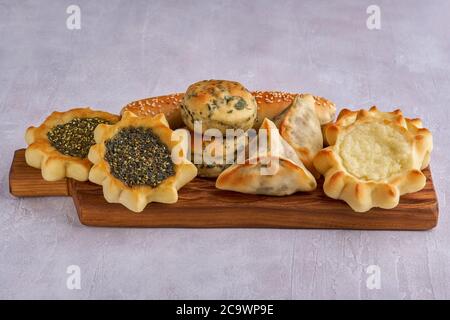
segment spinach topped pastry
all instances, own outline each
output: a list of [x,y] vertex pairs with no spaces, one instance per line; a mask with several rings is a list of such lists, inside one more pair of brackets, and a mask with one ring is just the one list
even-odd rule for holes
[[[237,152],[242,147],[236,145],[236,140],[226,141],[225,136],[228,129],[235,130],[234,136],[248,135],[250,129],[258,130],[265,119],[273,120],[279,126],[284,138],[293,146],[300,158],[311,172],[317,175],[312,163],[312,159],[316,152],[322,148],[322,139],[321,126],[330,122],[334,119],[336,108],[333,102],[321,97],[276,91],[258,91],[250,92],[237,82],[222,80],[203,80],[189,86],[186,93],[179,93],[133,101],[125,106],[120,113],[131,111],[139,117],[163,113],[172,128],[180,128],[186,126],[191,132],[191,138],[200,136],[199,140],[203,140],[199,145],[191,147],[192,155],[200,177],[215,178],[231,164],[223,160],[236,158]],[[213,155],[221,161],[205,161],[204,155],[210,149],[214,149]],[[196,121],[201,122],[201,128],[195,126]],[[222,134],[223,140],[214,138]],[[214,133],[207,129],[218,129]]]
[[[164,114],[172,129],[177,129],[185,126],[181,114],[181,110],[180,106],[184,97],[185,93],[177,93],[168,95],[146,98],[130,102],[122,108],[121,114],[126,111],[130,111],[139,116],[143,116],[156,115],[160,113]],[[255,97],[257,105],[257,117],[252,128],[258,129],[266,117],[272,121],[284,111],[291,106],[297,94],[278,91],[254,91],[250,93]],[[322,97],[317,96],[313,96],[315,100],[315,110],[321,125],[327,124],[333,121],[336,113],[336,107],[334,103]]]
[[67,177],[82,181],[88,180],[89,171],[92,165],[87,158],[90,147],[95,144],[94,137],[94,131],[97,125],[105,123],[110,124],[117,122],[120,116],[101,111],[95,111],[88,108],[76,108],[65,112],[54,112],[38,127],[29,127],[26,132],[25,139],[28,145],[25,154],[26,163],[35,168],[41,169],[42,177],[48,181],[55,181]]
[[185,124],[190,130],[194,130],[194,121],[201,121],[203,134],[208,129],[217,129],[225,135],[227,129],[242,129],[244,132],[253,127],[257,114],[257,103],[254,96],[238,82],[222,80],[205,80],[192,84],[187,90],[180,106],[181,116]]

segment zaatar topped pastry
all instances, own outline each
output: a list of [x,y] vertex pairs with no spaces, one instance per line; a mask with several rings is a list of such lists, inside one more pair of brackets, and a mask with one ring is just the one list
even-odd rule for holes
[[389,209],[398,205],[400,196],[407,193],[417,192],[425,186],[426,178],[420,170],[428,163],[432,145],[432,136],[429,130],[415,126],[421,125],[421,121],[405,119],[399,110],[392,112],[381,112],[374,108],[368,110],[361,110],[355,113],[344,109],[338,118],[337,122],[325,130],[330,146],[320,151],[314,159],[314,164],[317,170],[325,176],[324,191],[329,197],[346,201],[354,211],[361,212],[369,211],[373,206]]
[[[277,128],[272,121],[265,119],[261,126],[260,130],[266,130],[267,144],[267,148],[266,152],[250,155],[248,159],[243,163],[234,164],[223,171],[216,180],[216,187],[220,189],[234,191],[251,194],[260,194],[278,196],[283,196],[292,194],[299,191],[311,191],[315,189],[317,185],[314,177],[305,167],[292,147],[281,137]],[[265,139],[260,136],[259,139]]]
[[97,127],[94,134],[96,144],[90,148],[88,158],[94,164],[89,175],[89,180],[102,186],[105,199],[112,203],[120,203],[132,211],[140,212],[152,201],[164,203],[175,203],[178,199],[177,191],[196,176],[198,169],[186,158],[188,149],[187,134],[171,130],[163,114],[152,117],[138,117],[130,112],[125,112],[120,121],[113,125],[102,124]]
[[67,177],[82,181],[88,180],[89,171],[92,165],[87,156],[90,148],[94,143],[94,131],[98,124],[103,123],[114,123],[119,120],[119,116],[101,111],[95,111],[88,108],[78,108],[63,112],[54,112],[38,127],[29,127],[26,132],[25,139],[28,146],[25,153],[26,164],[41,170],[43,178],[48,181],[55,181]]

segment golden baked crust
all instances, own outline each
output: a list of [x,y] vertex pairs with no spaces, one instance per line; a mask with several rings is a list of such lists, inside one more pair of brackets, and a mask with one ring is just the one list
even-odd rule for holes
[[190,149],[191,151],[191,160],[197,168],[199,177],[210,178],[216,178],[228,167],[235,162],[238,152],[244,152],[248,141],[248,137],[246,133],[238,137],[233,137],[228,140],[226,137],[217,137],[203,136],[190,131],[191,143]]
[[245,131],[252,127],[256,118],[257,108],[257,104],[255,99],[250,92],[239,83],[234,81],[220,80],[205,80],[193,84],[189,86],[180,106],[182,119],[188,128],[194,131],[194,121],[202,121],[202,133],[209,129],[216,129],[225,134],[227,129],[241,129]]
[[[155,115],[159,113],[163,113],[169,123],[171,128],[176,129],[185,126],[181,117],[180,105],[185,93],[174,94],[149,98],[134,101],[123,107],[121,113],[125,111],[130,111],[139,116]],[[255,98],[258,106],[257,113],[257,118],[252,128],[258,129],[265,118],[272,120],[292,104],[296,94],[278,91],[255,91],[251,93]],[[334,120],[336,109],[335,104],[324,98],[318,96],[314,96],[316,102],[315,106],[317,115],[321,124],[324,125]]]
[[361,212],[369,211],[373,206],[389,209],[398,205],[400,196],[404,194],[419,191],[425,186],[426,179],[421,170],[424,159],[432,144],[432,135],[427,129],[408,129],[399,111],[381,114],[375,108],[370,111],[362,110],[357,112],[353,119],[346,116],[350,114],[347,110],[332,127],[332,131],[328,132],[332,145],[320,151],[314,159],[314,164],[317,170],[324,175],[325,179],[323,187],[326,194],[331,198],[345,200],[354,211]]
[[[89,174],[89,180],[97,184],[102,185],[105,199],[111,203],[120,203],[129,209],[135,212],[140,212],[152,201],[164,203],[175,203],[178,199],[178,195],[177,190],[193,179],[197,174],[197,168],[186,158],[188,149],[183,146],[188,143],[186,141],[187,135],[179,135],[180,139],[174,139],[174,131],[171,130],[163,114],[156,115],[156,116],[139,117],[128,111],[123,114],[121,120],[114,125],[99,125],[96,129],[94,133],[96,144],[92,146],[89,152],[88,158],[94,165]],[[172,159],[176,156],[178,160],[174,161],[175,175],[169,177],[164,180],[154,188],[148,185],[129,186],[111,174],[109,165],[105,158],[106,149],[105,142],[115,136],[122,128],[139,127],[150,128],[155,135],[168,147],[172,154]]]
[[90,161],[86,158],[75,157],[61,153],[54,147],[51,144],[47,136],[48,132],[58,125],[64,124],[76,118],[101,118],[113,123],[119,120],[119,116],[101,111],[97,111],[87,108],[77,108],[62,112],[54,112],[38,127],[30,127],[26,130],[25,139],[28,146],[25,153],[25,157],[27,164],[35,168],[41,169],[42,177],[48,181],[54,181],[62,179],[66,177],[81,181],[87,181],[89,172],[92,165]]
[[[270,156],[265,157],[258,157],[255,164],[248,159],[243,164],[233,165],[221,173],[217,179],[216,186],[218,189],[227,190],[250,194],[259,194],[277,196],[284,196],[292,194],[299,191],[313,191],[316,187],[316,183],[313,176],[307,170],[300,167],[287,159]],[[276,175],[258,175],[264,163],[269,163],[272,162],[279,162]]]
[[[221,173],[217,179],[216,186],[219,189],[234,191],[251,194],[260,194],[278,196],[283,196],[292,194],[299,191],[311,191],[315,189],[317,185],[314,177],[305,167],[299,159],[292,148],[280,135],[274,123],[266,118],[262,124],[260,129],[265,129],[267,133],[267,140],[268,151],[252,155],[242,164],[234,164]],[[262,173],[263,169],[270,172]]]
[[275,122],[280,131],[281,136],[293,147],[303,164],[317,177],[318,175],[312,163],[314,157],[323,147],[323,139],[320,122],[316,112],[316,100],[311,94],[302,94],[297,95],[291,106],[275,119]]
[[321,125],[325,125],[330,122],[334,121],[336,112],[336,107],[334,103],[322,97],[318,96],[312,96],[315,100],[315,109]]
[[129,111],[140,117],[151,116],[155,116],[158,114],[163,113],[168,121],[169,125],[172,129],[176,129],[181,128],[185,126],[183,121],[181,117],[180,106],[184,96],[184,93],[176,93],[174,94],[166,95],[142,99],[131,102],[122,108],[121,113],[122,115],[125,111]]
[[[252,93],[255,96],[258,106],[257,120],[255,122],[254,128],[258,129],[266,117],[270,120],[275,120],[278,118],[291,107],[295,99],[299,95],[308,95],[306,94],[296,94],[277,91],[265,91],[267,92],[257,91]],[[334,120],[336,112],[336,107],[334,103],[320,96],[311,96],[314,100],[314,108],[321,126],[327,124]]]
[[339,114],[335,123],[331,123],[325,126],[323,132],[324,139],[328,145],[333,145],[336,141],[340,129],[353,123],[359,118],[382,119],[391,121],[400,126],[404,127],[414,135],[418,135],[422,134],[426,136],[430,136],[430,140],[427,144],[427,150],[424,155],[421,166],[421,170],[425,168],[429,165],[431,153],[433,148],[433,141],[428,129],[423,128],[423,125],[421,120],[417,118],[413,119],[405,118],[401,110],[397,109],[391,112],[383,112],[377,109],[376,106],[372,106],[369,110],[362,109],[357,111],[353,111],[348,109],[343,109]]

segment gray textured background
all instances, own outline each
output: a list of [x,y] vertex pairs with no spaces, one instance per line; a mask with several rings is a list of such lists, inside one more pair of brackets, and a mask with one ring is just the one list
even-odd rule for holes
[[[0,298],[351,298],[401,298],[450,298],[450,243],[448,209],[450,146],[448,137],[450,72],[450,1],[210,1],[74,1],[0,1],[0,135],[2,139],[0,166],[1,181],[0,212]],[[250,89],[275,89],[319,94],[332,100],[340,107],[368,107],[376,103],[383,111],[400,107],[411,117],[420,116],[433,133],[435,145],[432,166],[440,203],[440,220],[437,228],[428,232],[384,232],[307,230],[195,229],[113,229],[91,228],[80,225],[70,198],[16,199],[8,194],[7,176],[13,151],[24,146],[23,134],[27,126],[38,124],[53,110],[85,105],[116,112],[126,103],[134,99],[184,90],[190,83],[207,78],[237,79]],[[80,4],[82,29],[72,32],[66,28],[66,7],[71,4]],[[374,3],[381,7],[381,30],[369,31],[366,27],[366,7]],[[66,267],[72,264],[80,265],[82,290],[67,290],[66,285]],[[367,290],[365,268],[372,264],[381,266],[381,290]]]

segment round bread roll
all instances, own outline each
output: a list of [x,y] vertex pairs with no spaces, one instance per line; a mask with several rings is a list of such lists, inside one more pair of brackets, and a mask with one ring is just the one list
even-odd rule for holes
[[253,127],[257,114],[257,104],[253,95],[238,82],[222,80],[205,80],[193,84],[188,88],[181,104],[181,116],[185,124],[190,130],[194,130],[194,121],[201,121],[202,126],[201,131],[203,133],[209,129],[218,129],[224,136],[227,129],[241,129],[245,131]]
[[[180,106],[185,93],[177,93],[175,94],[147,98],[131,102],[122,108],[121,115],[125,111],[129,111],[139,116],[156,115],[160,113],[164,114],[172,129],[177,129],[185,126],[181,116]],[[256,91],[251,94],[255,97],[257,104],[257,118],[252,128],[258,129],[265,118],[272,120],[288,108],[292,103],[297,94],[276,91]],[[317,115],[322,126],[323,125],[331,122],[335,119],[336,106],[330,101],[321,97],[313,96],[316,100],[315,107]]]

